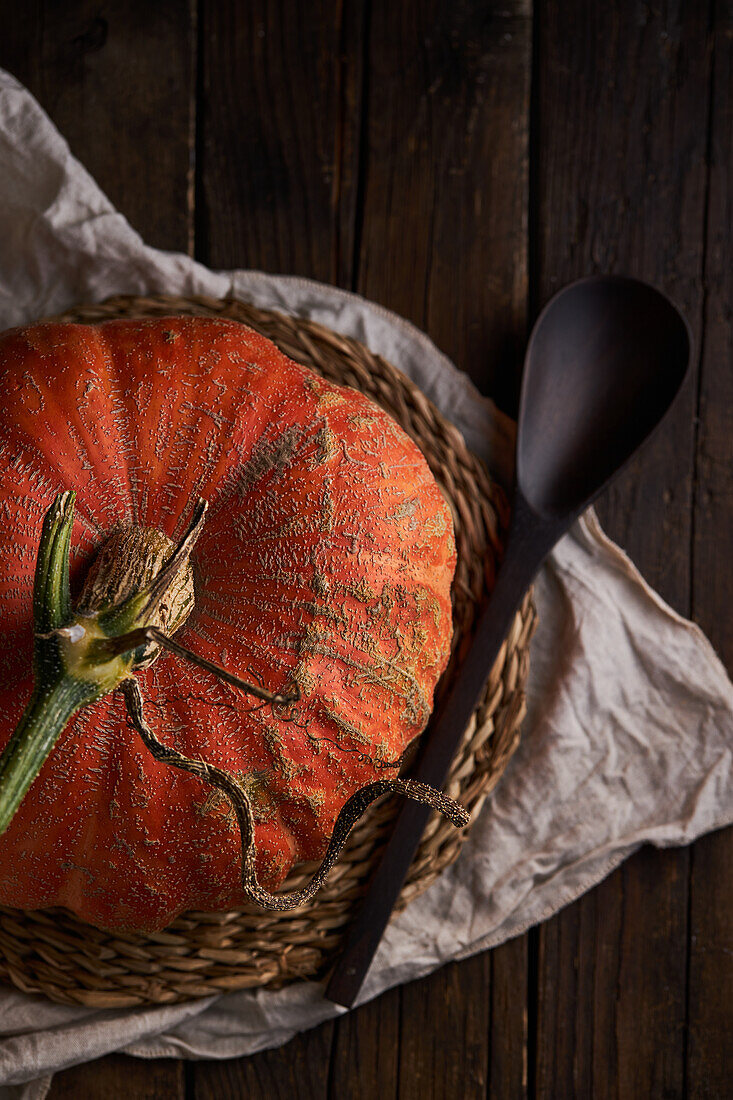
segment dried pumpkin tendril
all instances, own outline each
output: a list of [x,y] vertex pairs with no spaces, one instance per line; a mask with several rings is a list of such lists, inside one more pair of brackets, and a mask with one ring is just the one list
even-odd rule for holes
[[69,557],[75,494],[69,491],[58,494],[44,518],[34,580],[34,694],[0,758],[0,834],[5,831],[60,734],[78,710],[121,687],[131,722],[156,760],[199,776],[230,799],[241,833],[242,887],[246,896],[264,908],[282,912],[303,905],[314,896],[336,861],[355,823],[373,801],[387,793],[398,793],[436,809],[460,828],[469,822],[465,808],[438,791],[414,780],[394,778],[376,780],[355,792],[341,808],[324,859],[306,887],[288,894],[270,894],[257,880],[254,812],[248,795],[238,781],[226,771],[202,760],[190,759],[159,741],[144,720],[141,688],[133,673],[150,665],[163,649],[208,671],[224,681],[280,709],[299,701],[300,693],[296,684],[276,693],[246,681],[174,641],[170,635],[183,626],[195,604],[190,554],[202,531],[207,505],[201,498],[195,502],[187,528],[176,546],[157,529],[130,527],[113,532],[102,547],[86,578],[77,607],[72,611],[69,587]]
[[200,760],[192,759],[165,745],[154,735],[144,718],[142,693],[136,679],[132,678],[122,683],[130,721],[155,759],[165,764],[195,775],[222,792],[232,804],[240,831],[242,858],[241,880],[244,895],[262,908],[278,912],[294,909],[310,901],[323,884],[338,858],[354,825],[374,801],[388,793],[400,794],[439,811],[458,828],[468,825],[469,816],[466,810],[452,799],[431,787],[410,779],[381,779],[366,785],[354,793],[342,807],[335,822],[333,834],[322,862],[306,886],[290,893],[274,894],[262,887],[257,878],[256,867],[255,821],[251,801],[240,783],[227,771]]

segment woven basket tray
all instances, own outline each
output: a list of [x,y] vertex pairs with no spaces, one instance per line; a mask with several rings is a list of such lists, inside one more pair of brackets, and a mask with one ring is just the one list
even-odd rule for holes
[[[183,914],[164,932],[147,935],[107,933],[85,924],[63,909],[25,912],[0,907],[0,978],[28,993],[42,993],[57,1002],[98,1007],[114,1007],[173,1002],[244,988],[277,987],[294,980],[322,975],[335,957],[344,930],[366,888],[401,802],[393,797],[380,803],[359,822],[325,887],[309,906],[278,915],[252,907],[228,912]],[[289,357],[311,367],[330,380],[362,390],[393,415],[422,450],[451,507],[456,529],[457,568],[453,591],[454,629],[452,660],[438,690],[444,689],[470,641],[478,607],[491,589],[508,516],[506,501],[479,460],[467,450],[462,438],[418,388],[391,365],[356,342],[315,323],[258,309],[236,300],[125,296],[68,311],[61,320],[93,323],[117,317],[149,317],[182,314],[225,317],[244,322],[274,341]],[[474,820],[484,800],[497,783],[517,745],[523,713],[529,642],[535,625],[535,614],[529,594],[520,608],[488,680],[485,695],[468,728],[444,790],[469,808]],[[466,834],[433,813],[396,908],[397,912],[422,893],[457,856]],[[297,889],[316,865],[296,867],[283,888]]]

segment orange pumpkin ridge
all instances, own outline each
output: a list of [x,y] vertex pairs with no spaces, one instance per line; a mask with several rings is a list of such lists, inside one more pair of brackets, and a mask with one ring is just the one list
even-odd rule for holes
[[[42,516],[60,489],[78,492],[72,542],[72,591],[76,597],[101,541],[122,525],[153,527],[178,540],[199,496],[209,501],[208,519],[193,553],[196,606],[178,641],[243,678],[278,692],[294,681],[302,697],[286,714],[258,705],[204,671],[165,655],[139,674],[148,723],[162,742],[240,777],[255,810],[258,876],[270,890],[280,884],[294,864],[322,856],[340,808],[359,787],[388,775],[427,720],[436,684],[447,662],[451,635],[450,588],[456,559],[450,513],[420,451],[388,414],[356,391],[333,385],[287,358],[268,340],[235,321],[175,317],[151,321],[114,321],[92,326],[47,323],[0,334],[0,366],[6,400],[0,415],[0,470],[4,523],[0,532],[0,607],[4,626],[0,654],[1,748],[6,744],[32,691],[32,580]],[[63,905],[93,924],[110,929],[149,931],[163,928],[185,909],[218,910],[243,905],[238,831],[227,804],[197,777],[174,771],[152,758],[126,720],[119,692],[80,710],[57,743],[0,843],[0,904],[29,909]]]

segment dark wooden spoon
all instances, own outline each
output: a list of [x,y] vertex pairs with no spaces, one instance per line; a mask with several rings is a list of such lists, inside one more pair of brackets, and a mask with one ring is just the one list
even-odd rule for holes
[[[411,777],[441,788],[519,603],[547,554],[580,514],[594,500],[659,424],[680,388],[688,367],[692,342],[685,320],[664,295],[640,281],[614,276],[589,277],[564,288],[545,307],[533,328],[525,359],[518,424],[517,476],[512,519],[505,554],[491,598],[480,617],[472,645],[451,687],[422,737],[419,756]],[[352,1006],[385,929],[430,814],[426,808],[411,802],[403,807],[360,911],[348,929],[344,949],[326,989],[326,997],[343,1006]]]

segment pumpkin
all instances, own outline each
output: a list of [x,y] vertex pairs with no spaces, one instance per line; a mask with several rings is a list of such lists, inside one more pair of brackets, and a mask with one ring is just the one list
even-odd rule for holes
[[0,416],[0,715],[0,904],[27,909],[62,906],[103,929],[150,932],[165,927],[184,909],[213,911],[241,906],[248,900],[285,908],[273,892],[296,863],[325,856],[320,884],[355,819],[372,799],[390,789],[431,802],[461,825],[466,815],[439,795],[395,778],[407,746],[424,727],[449,653],[455,548],[449,511],[420,451],[387,414],[358,392],[331,384],[287,358],[263,336],[236,322],[174,317],[151,321],[120,320],[93,326],[45,323],[0,335],[3,406]]

